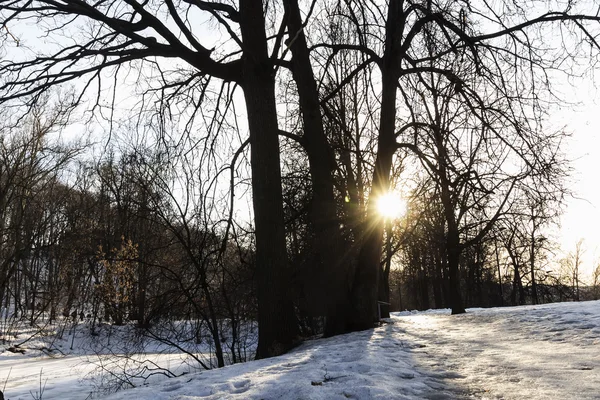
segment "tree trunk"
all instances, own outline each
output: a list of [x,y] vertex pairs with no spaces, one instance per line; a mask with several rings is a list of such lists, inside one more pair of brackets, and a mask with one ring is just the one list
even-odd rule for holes
[[374,173],[371,183],[371,191],[368,203],[366,221],[362,230],[364,238],[362,242],[352,283],[351,299],[352,303],[352,312],[349,316],[348,326],[350,330],[359,330],[371,328],[377,320],[377,306],[379,279],[383,234],[383,222],[376,209],[376,199],[389,189],[389,177],[394,154],[397,148],[395,133],[397,87],[400,68],[400,51],[403,40],[403,32],[404,24],[401,0],[390,0],[388,7],[388,13],[386,23],[386,37],[384,54],[381,62],[382,88],[380,116],[380,124],[377,141],[377,150]]
[[[314,232],[312,247],[314,258],[308,274],[310,278],[305,290],[308,294],[309,308],[320,314],[324,311],[326,316],[325,335],[329,336],[345,332],[348,297],[348,268],[342,268],[348,264],[342,259],[347,253],[339,229],[334,192],[334,181],[332,172],[335,165],[330,147],[325,135],[317,86],[311,66],[299,8],[297,0],[284,0],[284,6],[287,17],[289,36],[293,38],[290,47],[292,54],[292,72],[297,86],[304,127],[304,147],[308,155],[312,186],[312,198],[310,210],[310,216]],[[318,310],[324,306],[325,310]]]
[[435,249],[434,263],[435,263],[434,267],[433,290],[434,300],[434,304],[436,309],[440,309],[444,307],[444,304],[442,296],[442,284],[443,286],[442,277],[442,263],[441,258],[437,249]]
[[259,332],[257,358],[264,358],[282,354],[293,346],[299,333],[292,302],[289,296],[289,268],[287,258],[284,224],[277,117],[275,97],[275,73],[268,54],[262,1],[250,0],[241,0],[239,6],[241,31],[244,44],[242,87],[244,91],[250,135],[253,204],[255,223],[256,247],[256,270]]
[[445,240],[444,245],[441,252],[441,264],[442,278],[441,276],[442,282],[442,293],[443,297],[444,307],[450,306],[450,284],[449,275],[448,258],[448,254],[446,249]]
[[449,285],[450,305],[452,310],[452,314],[458,314],[465,313],[465,309],[462,301],[462,297],[460,291],[460,279],[459,270],[460,252],[461,252],[456,239],[448,240],[448,257],[449,279]]
[[419,292],[421,308],[424,310],[430,309],[429,292],[429,280],[426,268],[424,262],[419,270]]
[[498,245],[496,242],[495,247],[495,249],[496,263],[498,275],[499,283],[500,306],[504,306],[503,280],[501,273],[500,261],[499,256]]
[[391,221],[387,220],[386,223],[386,254],[384,267],[380,275],[378,299],[379,301],[379,317],[384,318],[390,318],[390,292],[389,279],[391,268],[392,248],[391,244],[392,234],[392,226]]
[[460,243],[460,236],[454,210],[455,205],[452,199],[451,188],[448,176],[446,162],[445,148],[442,142],[442,136],[438,128],[435,132],[436,136],[438,155],[437,153],[438,161],[437,159],[441,189],[441,200],[444,211],[444,215],[447,228],[446,238],[445,242],[448,266],[449,286],[449,299],[452,310],[452,314],[458,314],[465,313],[465,311],[460,290],[460,280],[459,267],[460,257],[462,249]]
[[467,305],[474,306],[476,305],[475,295],[476,289],[476,268],[477,264],[472,260],[468,259],[465,266],[466,268],[466,288],[465,293],[466,295],[465,302]]
[[537,285],[535,277],[535,235],[536,229],[535,220],[534,218],[533,223],[534,224],[531,235],[530,262],[530,267],[532,291],[532,304],[538,304],[538,300]]
[[403,311],[404,309],[402,293],[402,280],[399,280],[398,287],[398,291],[399,307],[399,311]]
[[381,123],[378,141],[378,149],[372,185],[372,189],[368,204],[367,218],[362,231],[365,238],[359,252],[357,265],[354,276],[351,296],[352,306],[352,312],[349,318],[349,330],[359,330],[371,328],[377,320],[377,304],[380,266],[383,235],[383,222],[376,209],[376,198],[387,191],[389,186],[389,176],[395,148],[394,126],[395,120],[396,79],[389,75],[384,77],[382,101]]
[[[518,263],[515,262],[513,266],[514,266],[513,289],[511,295],[511,300],[513,305],[521,305],[525,304],[525,296],[521,278],[520,269]],[[518,302],[516,297],[518,293]]]

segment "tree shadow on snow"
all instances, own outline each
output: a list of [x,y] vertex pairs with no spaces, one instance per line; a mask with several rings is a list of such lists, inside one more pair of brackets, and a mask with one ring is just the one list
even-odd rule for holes
[[244,393],[244,398],[253,399],[287,398],[302,399],[423,399],[439,400],[471,398],[472,391],[461,384],[461,375],[448,370],[427,369],[416,361],[414,356],[428,350],[425,346],[413,337],[406,334],[398,320],[388,323],[374,329],[327,338],[308,341],[284,356],[256,362],[261,364],[244,374],[235,374],[225,383],[229,385],[229,390],[220,383],[215,382],[212,393],[218,398],[219,393],[228,397],[226,393]]

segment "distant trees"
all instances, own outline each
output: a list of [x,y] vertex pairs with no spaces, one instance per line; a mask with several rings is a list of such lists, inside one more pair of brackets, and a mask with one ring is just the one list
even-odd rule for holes
[[[214,359],[192,354],[203,368],[221,367],[229,363],[246,360],[248,349],[253,339],[246,331],[256,317],[256,293],[252,285],[255,257],[250,243],[241,235],[233,232],[226,237],[221,229],[222,219],[214,214],[219,202],[211,200],[214,181],[204,181],[196,166],[204,162],[202,149],[186,148],[185,156],[179,153],[166,157],[173,149],[172,143],[162,142],[152,146],[124,143],[121,150],[126,152],[117,159],[110,158],[97,167],[99,182],[99,199],[109,196],[106,225],[112,227],[107,237],[114,247],[111,254],[100,248],[98,274],[102,275],[99,286],[100,300],[111,321],[119,322],[111,313],[125,309],[129,320],[137,320],[137,325],[153,339],[176,345],[175,337],[185,337],[187,341],[209,342],[214,350]],[[121,305],[113,300],[125,298],[116,291],[120,288],[126,288],[130,293]],[[108,288],[113,294],[105,298],[107,275],[109,273]],[[157,139],[149,135],[148,140]]]
[[[6,208],[19,210],[21,217],[6,220],[6,227],[20,231],[20,237],[6,229],[3,233],[3,283],[0,300],[5,320],[26,320],[37,326],[56,321],[59,311],[66,321],[88,321],[92,334],[98,334],[98,326],[104,322],[119,325],[135,322],[142,332],[157,340],[176,344],[171,334],[193,343],[209,343],[214,352],[213,356],[191,354],[205,369],[246,360],[255,341],[256,295],[253,285],[255,255],[246,234],[233,234],[226,239],[205,213],[214,205],[192,192],[197,180],[183,180],[189,186],[179,187],[174,173],[164,170],[180,160],[176,158],[160,165],[153,152],[131,149],[128,153],[110,156],[97,162],[73,160],[75,153],[65,152],[65,164],[56,166],[50,157],[32,185],[21,187],[23,180],[16,187],[2,186],[7,190],[22,189],[33,198],[18,197],[19,202]],[[72,166],[72,181],[60,183],[55,175]]]
[[49,107],[43,109],[41,104],[16,126],[11,125],[12,119],[4,112],[4,123],[0,129],[0,304],[13,313],[23,315],[30,309],[32,324],[36,317],[34,313],[35,305],[40,304],[39,309],[50,311],[51,319],[56,313],[54,298],[58,295],[59,288],[55,283],[60,273],[59,266],[54,263],[52,249],[65,228],[60,213],[66,192],[61,180],[73,158],[80,152],[81,148],[62,145],[52,138],[64,125],[67,109],[57,107],[54,111]]
[[598,265],[594,270],[592,273],[592,297],[595,301],[596,300],[600,299],[600,265]]
[[568,253],[568,254],[565,258],[561,260],[561,267],[563,270],[564,275],[571,288],[572,296],[575,301],[580,301],[581,267],[583,263],[583,256],[585,251],[583,243],[585,242],[581,238],[576,244],[574,250]]

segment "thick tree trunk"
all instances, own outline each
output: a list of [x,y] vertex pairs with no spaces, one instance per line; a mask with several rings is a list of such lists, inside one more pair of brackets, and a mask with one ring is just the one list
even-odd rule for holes
[[378,310],[380,318],[390,318],[390,297],[389,274],[389,270],[384,270],[380,275],[380,283],[378,293]]
[[383,84],[382,103],[380,129],[378,139],[378,148],[370,197],[368,203],[367,218],[362,231],[365,238],[360,249],[352,287],[352,313],[349,317],[349,330],[359,330],[371,328],[377,320],[377,304],[380,267],[383,239],[383,219],[378,213],[376,207],[376,199],[387,191],[389,187],[389,176],[394,155],[396,148],[394,132],[395,122],[396,78],[391,73],[384,75]]
[[334,163],[332,151],[325,135],[317,86],[311,66],[299,8],[297,0],[285,0],[284,4],[289,32],[289,36],[293,38],[290,47],[292,54],[292,73],[297,84],[304,129],[304,147],[307,152],[312,183],[312,196],[310,215],[314,233],[312,248],[314,256],[308,274],[310,278],[305,290],[310,300],[309,308],[320,314],[324,312],[326,316],[325,336],[329,336],[345,332],[348,297],[348,274],[347,263],[343,258],[347,253],[339,229],[334,192],[334,182],[333,173]]
[[382,229],[378,226],[376,226],[366,232],[366,238],[360,250],[354,277],[351,296],[352,306],[352,312],[349,316],[348,325],[348,330],[352,331],[368,329],[373,327],[377,321],[377,308],[379,277],[379,261],[381,257]]
[[263,358],[282,354],[293,346],[299,333],[292,302],[289,296],[289,268],[287,261],[283,209],[277,117],[275,97],[275,71],[268,57],[262,1],[250,0],[241,0],[239,4],[240,24],[244,46],[242,86],[244,90],[250,135],[253,202],[256,242],[256,270],[259,332],[257,358]]
[[400,64],[399,53],[403,38],[403,17],[401,0],[390,0],[388,7],[388,12],[386,24],[386,40],[384,54],[381,64],[382,82],[382,89],[380,118],[374,174],[371,183],[371,191],[368,203],[366,221],[362,230],[364,238],[362,242],[352,283],[351,299],[352,303],[352,312],[349,316],[348,326],[349,330],[359,330],[371,328],[377,320],[377,306],[379,279],[383,234],[383,221],[376,209],[376,199],[389,189],[389,180],[393,156],[397,148],[395,133],[397,87]]

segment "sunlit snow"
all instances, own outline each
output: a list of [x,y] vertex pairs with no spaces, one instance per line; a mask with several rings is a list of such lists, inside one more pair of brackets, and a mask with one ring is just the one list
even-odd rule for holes
[[221,369],[188,374],[172,379],[161,377],[137,388],[121,391],[109,396],[90,392],[90,382],[78,379],[89,368],[74,356],[57,359],[12,354],[6,351],[0,354],[0,390],[12,366],[5,390],[6,400],[31,399],[39,388],[40,370],[46,383],[43,399],[84,399],[88,398],[161,400],[228,399],[586,399],[600,399],[600,301],[505,308],[469,309],[466,315],[450,316],[448,310],[397,313],[386,323],[376,329],[329,338],[308,341],[285,356],[226,367]]

